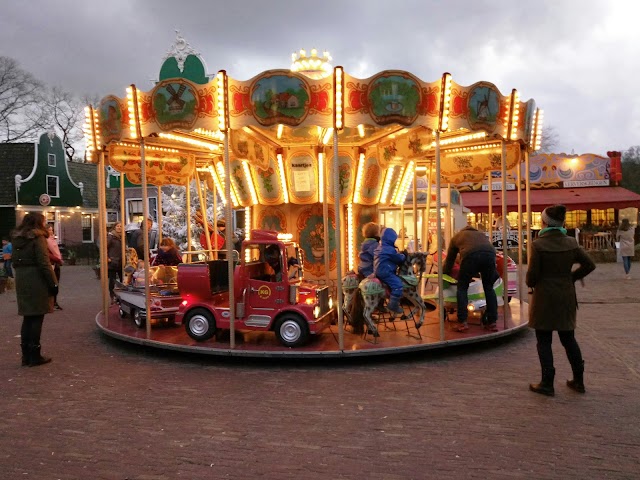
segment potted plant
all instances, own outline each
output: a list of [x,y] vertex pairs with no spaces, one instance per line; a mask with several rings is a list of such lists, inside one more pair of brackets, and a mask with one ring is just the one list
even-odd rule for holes
[[76,265],[76,259],[77,255],[75,250],[70,248],[68,251],[67,264],[70,265]]

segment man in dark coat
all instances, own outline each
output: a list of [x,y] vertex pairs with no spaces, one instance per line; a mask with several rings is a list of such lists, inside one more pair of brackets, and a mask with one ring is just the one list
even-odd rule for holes
[[[144,241],[143,224],[141,221],[138,229],[133,231],[130,238],[129,246],[135,249],[138,255],[138,259],[144,259]],[[154,247],[153,242],[152,244],[154,238],[152,234],[153,219],[147,217],[147,224],[149,235],[149,247],[150,249]]]
[[[567,381],[569,387],[581,393],[585,391],[583,380],[584,364],[579,346],[575,339],[574,332],[576,325],[577,303],[575,282],[582,279],[595,269],[595,264],[573,237],[567,236],[564,227],[566,208],[562,205],[545,208],[542,214],[542,228],[536,240],[532,242],[531,255],[525,282],[533,291],[529,312],[529,326],[536,331],[537,349],[542,371],[542,381],[538,384],[531,384],[530,389],[535,392],[550,396],[554,395],[553,383],[555,374],[552,350],[552,332],[556,330],[567,355],[573,371],[573,380]],[[576,270],[572,270],[574,264],[580,264]]]
[[399,303],[403,293],[403,284],[401,279],[396,273],[399,265],[403,263],[406,258],[404,254],[398,252],[395,245],[398,236],[394,229],[386,227],[383,231],[380,243],[374,253],[374,272],[377,277],[391,289],[390,300],[387,307],[390,312],[397,313],[403,313],[403,310]]
[[487,304],[486,311],[486,322],[485,327],[491,331],[497,331],[497,297],[493,287],[495,282],[499,276],[496,267],[496,256],[495,249],[485,234],[470,226],[466,226],[455,235],[450,242],[443,271],[444,274],[450,275],[458,252],[461,258],[457,287],[457,314],[458,322],[457,331],[464,332],[469,328],[467,323],[468,313],[467,307],[468,301],[468,288],[473,277],[480,273],[484,292]]

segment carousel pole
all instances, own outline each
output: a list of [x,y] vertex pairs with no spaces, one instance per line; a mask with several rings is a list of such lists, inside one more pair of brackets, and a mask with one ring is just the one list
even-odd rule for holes
[[506,177],[507,173],[506,166],[506,142],[502,139],[501,146],[501,168],[502,206],[502,239],[503,261],[503,271],[501,272],[503,280],[503,314],[504,328],[507,329],[507,313],[509,309],[508,296],[508,255],[507,220],[507,186]]
[[[213,178],[213,173],[211,170],[210,172],[213,188],[212,187],[213,207],[213,214],[212,214],[214,225],[213,224],[214,230],[214,239],[216,247],[214,254],[214,259],[218,260],[218,252],[217,247],[218,243],[217,236],[218,238],[217,217],[217,193],[216,186],[215,182]],[[226,234],[229,235],[229,227],[227,226],[226,230]]]
[[157,237],[158,249],[162,239],[162,232],[163,228],[162,227],[163,223],[162,206],[162,191],[161,186],[157,186],[157,215],[158,233]]
[[126,224],[125,219],[125,173],[121,171],[120,176],[119,194],[120,196],[120,219],[122,227],[121,252],[121,273],[120,279],[123,280],[124,278],[124,271],[126,256],[126,251],[127,247],[126,242],[126,233],[125,228]]
[[235,331],[234,327],[235,321],[235,302],[233,278],[234,271],[233,248],[233,243],[229,240],[232,230],[232,217],[231,184],[230,166],[229,143],[228,131],[224,132],[224,158],[225,176],[227,180],[225,183],[225,195],[227,199],[225,206],[225,213],[227,230],[225,239],[226,247],[226,255],[228,267],[229,285],[229,302],[230,324],[230,348],[235,349]]
[[196,182],[196,187],[198,195],[200,205],[200,209],[203,220],[203,226],[205,234],[206,240],[205,240],[208,251],[209,260],[213,260],[211,243],[207,217],[206,212],[206,206],[202,191],[201,189],[199,173],[198,173],[197,168],[194,175]]
[[438,310],[440,329],[440,340],[445,341],[444,295],[443,292],[444,288],[443,275],[443,264],[442,260],[443,238],[441,215],[441,169],[440,146],[440,131],[436,130],[436,137],[435,153],[436,159],[436,169],[435,173],[436,179],[436,205],[437,227],[437,237],[436,241],[437,249],[437,255],[439,256],[438,271]]
[[[335,221],[336,225],[335,236],[336,246],[337,278],[339,282],[342,278],[341,237],[341,206],[340,199],[339,176],[338,135],[338,131],[334,127],[333,138],[333,145],[334,149],[333,156],[334,191],[335,207]],[[337,286],[337,309],[339,337],[339,349],[344,351],[344,334],[343,311],[343,293],[341,287]]]
[[525,152],[525,197],[527,220],[526,242],[527,248],[527,264],[529,265],[531,257],[531,228],[532,216],[531,209],[530,186],[530,164],[529,153],[528,148]]
[[330,286],[330,251],[328,239],[329,233],[329,216],[328,193],[328,181],[325,181],[325,176],[328,169],[325,168],[326,163],[326,159],[323,152],[318,154],[323,156],[319,166],[322,170],[321,174],[323,179],[320,183],[319,188],[322,189],[322,195],[323,203],[322,201],[323,213],[323,229],[325,237],[324,248],[324,260],[326,284]]
[[488,209],[487,214],[488,218],[487,223],[487,230],[490,242],[493,243],[493,226],[492,219],[493,215],[492,192],[493,194],[492,187],[493,187],[492,180],[492,173],[490,170],[488,173]]
[[[107,248],[106,213],[106,192],[105,169],[105,160],[104,149],[102,148],[99,155],[97,176],[98,186],[99,234],[101,247],[99,252],[100,264],[100,276],[102,299],[102,305],[105,322],[105,326],[108,326],[109,314],[109,304],[110,300],[108,291]],[[94,152],[98,152],[97,127],[97,114],[92,106],[88,106],[88,114],[91,130],[91,138]]]
[[[428,253],[431,246],[429,245],[430,237],[430,212],[431,206],[432,184],[432,162],[430,159],[427,174],[427,195],[425,211],[423,218],[423,250]],[[422,296],[425,292],[426,278],[423,277],[422,284]],[[432,256],[432,265],[436,261]]]
[[[203,174],[201,178],[201,189],[203,201],[202,213],[204,218],[207,225],[207,230],[209,226],[208,219],[207,211],[208,199],[208,195],[207,180],[206,175]],[[213,232],[214,242],[212,245],[210,239],[208,243],[210,251],[212,249],[214,250],[209,254],[214,256],[210,258],[216,260],[218,259],[217,244],[217,221],[214,210],[212,214]],[[206,236],[209,237],[210,236],[210,232],[206,231]]]
[[146,331],[147,339],[151,338],[150,298],[149,271],[150,267],[149,256],[149,231],[147,219],[149,218],[148,194],[146,170],[145,146],[144,139],[142,135],[139,117],[139,109],[137,93],[137,88],[132,84],[130,88],[132,97],[133,109],[136,135],[140,140],[141,174],[143,209],[143,219],[142,223],[143,233],[144,264],[145,270],[145,283],[144,287],[145,295],[145,311],[147,312],[146,325]]
[[230,331],[230,348],[235,349],[235,312],[236,310],[233,279],[234,275],[233,244],[230,239],[233,227],[232,220],[231,178],[230,169],[229,138],[229,112],[228,89],[228,79],[225,71],[221,70],[217,76],[217,88],[219,117],[218,118],[220,132],[223,134],[224,150],[224,160],[225,182],[224,186],[226,198],[225,207],[226,228],[227,228],[225,240],[226,246],[226,255],[228,268],[229,290],[229,309]]
[[[338,132],[344,128],[343,105],[344,81],[343,68],[339,66],[334,67],[333,84],[333,96],[334,104],[333,127],[333,175],[335,210],[335,233],[336,271],[337,279],[336,283],[337,301],[336,305],[339,336],[339,347],[340,351],[344,351],[344,330],[343,307],[343,294],[340,282],[342,278],[342,264],[341,245],[342,241],[341,232],[341,199],[339,181],[339,155]],[[328,243],[328,234],[325,229],[326,238],[324,243]]]
[[445,242],[448,246],[453,235],[453,228],[451,216],[452,206],[451,208],[452,198],[452,194],[451,183],[447,183],[447,206],[445,210],[446,214],[445,221]]
[[[518,258],[517,281],[517,290],[519,294],[521,291],[521,270],[523,263],[523,253],[522,249],[523,245],[522,224],[522,202],[521,193],[522,189],[521,180],[522,182],[521,162],[518,161],[516,171],[517,198],[518,220]],[[522,298],[521,294],[518,298]]]
[[405,241],[406,235],[405,224],[405,220],[404,201],[403,201],[400,206],[400,231],[399,231],[401,250],[404,250],[406,247]]
[[108,326],[109,308],[110,298],[108,289],[107,242],[106,215],[106,200],[105,167],[105,159],[104,150],[100,151],[98,170],[98,179],[99,225],[99,232],[101,245],[100,252],[100,275],[102,295],[103,311],[105,315],[105,326]]
[[145,272],[145,311],[147,312],[146,325],[146,330],[147,338],[151,338],[150,297],[150,276],[149,272],[150,268],[149,249],[149,229],[147,220],[149,217],[148,192],[147,187],[146,164],[144,139],[140,136],[141,168],[142,194],[143,200],[143,237],[144,258]]
[[418,243],[418,232],[417,209],[417,182],[416,175],[414,170],[413,186],[412,190],[413,198],[412,206],[413,210],[413,217],[414,221],[413,228],[413,237],[414,241],[413,248],[414,252],[419,252]]
[[[192,247],[192,240],[191,217],[191,194],[190,192],[191,178],[190,174],[187,179],[185,196],[186,202],[186,213],[187,235],[187,251],[190,252]],[[192,260],[191,254],[188,254],[187,259],[190,264]]]

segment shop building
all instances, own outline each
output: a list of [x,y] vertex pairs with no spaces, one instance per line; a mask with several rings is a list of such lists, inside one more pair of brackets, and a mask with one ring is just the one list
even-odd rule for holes
[[[578,238],[585,247],[611,247],[617,226],[622,219],[627,218],[633,226],[637,226],[640,203],[640,195],[622,187],[621,152],[607,152],[607,156],[591,154],[574,155],[558,154],[542,154],[529,157],[531,227],[534,233],[541,228],[541,212],[548,206],[555,204],[564,204],[567,208],[566,227],[573,232],[578,228]],[[502,179],[494,173],[491,182],[468,183],[459,187],[464,206],[469,209],[468,220],[470,224],[483,226],[488,229],[502,221]],[[524,180],[519,193],[514,175],[509,175],[506,184],[507,221],[513,230],[520,222],[518,215],[518,192],[522,208],[522,225],[526,226],[526,200]],[[604,232],[606,240],[602,245],[594,245],[593,236]],[[525,167],[523,163],[521,178],[525,180]]]

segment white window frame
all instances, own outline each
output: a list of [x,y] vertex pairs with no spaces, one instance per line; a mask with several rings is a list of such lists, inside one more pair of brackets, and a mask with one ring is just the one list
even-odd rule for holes
[[[135,201],[143,202],[141,197],[136,198],[130,198],[126,199],[126,211],[125,213],[128,223],[131,223],[135,220],[132,220],[132,216],[131,203]],[[148,207],[148,211],[150,216],[154,217],[154,213],[151,208],[156,208],[156,210],[158,206],[157,197],[148,197],[149,204]],[[143,216],[143,210],[138,214]]]
[[56,154],[50,153],[48,155],[48,166],[51,167],[56,167]]
[[[58,176],[52,175],[46,175],[46,193],[52,198],[58,198],[60,197],[59,178]],[[49,191],[49,178],[55,178],[56,182],[56,195],[52,195]]]
[[[92,213],[87,213],[89,214],[84,213],[86,214],[81,214],[81,231],[83,235],[83,239],[82,242],[85,243],[93,243],[94,241],[94,217]],[[84,219],[87,215],[88,216],[90,220],[90,239],[85,241],[84,236],[84,227],[83,223]]]

